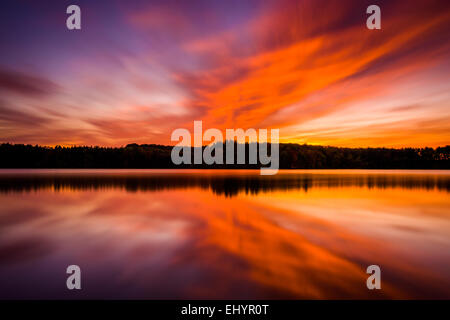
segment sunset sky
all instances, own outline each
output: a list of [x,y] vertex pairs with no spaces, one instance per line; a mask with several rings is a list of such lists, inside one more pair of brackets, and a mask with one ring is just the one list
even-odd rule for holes
[[[248,0],[124,1],[46,1],[2,0],[0,14],[0,142],[41,144],[122,146],[131,143],[173,144],[169,138],[175,128],[193,129],[193,120],[203,120],[203,128],[280,128],[280,142],[359,147],[445,146],[450,143],[450,6],[449,0],[394,1]],[[66,7],[71,4],[79,4],[82,14],[82,30],[66,29]],[[381,30],[368,30],[366,9],[371,3],[381,6]]]

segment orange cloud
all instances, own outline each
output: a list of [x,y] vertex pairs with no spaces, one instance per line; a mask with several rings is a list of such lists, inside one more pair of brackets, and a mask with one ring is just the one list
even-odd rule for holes
[[[408,16],[383,19],[383,30],[377,33],[366,29],[360,25],[350,27],[338,32],[330,32],[303,39],[294,39],[293,43],[242,58],[220,56],[223,61],[222,66],[197,76],[198,82],[190,82],[192,89],[197,95],[198,99],[195,103],[207,106],[207,113],[202,119],[208,126],[222,128],[247,127],[279,127],[283,128],[326,116],[347,107],[351,103],[363,102],[366,98],[384,94],[395,89],[396,82],[386,82],[443,62],[446,57],[442,55],[443,46],[448,49],[448,45],[444,44],[426,52],[408,54],[407,48],[412,48],[419,42],[424,42],[447,23],[450,17],[449,13],[444,11],[433,17],[411,24]],[[313,143],[329,141],[339,145],[349,145],[344,140],[355,139],[364,146],[384,144],[389,138],[388,134],[382,140],[377,135],[363,141],[357,132],[351,132],[346,136],[342,130],[336,139],[329,139],[332,133],[323,137],[318,136],[308,142]],[[409,136],[412,130],[404,131],[405,127],[392,128],[392,123],[386,122],[386,127],[391,128],[384,133],[404,137],[403,144],[412,144],[416,145],[441,143],[446,141],[430,132],[427,142],[423,139],[415,140],[415,135]],[[220,48],[220,40],[212,39],[210,44],[196,41],[191,47],[197,49]],[[322,95],[319,99],[310,103],[302,103],[313,95]],[[290,142],[297,142],[294,134],[287,132]],[[234,69],[238,77],[227,82]],[[267,20],[263,20],[262,29],[267,30]],[[439,133],[445,132],[449,127],[443,126]],[[293,32],[293,38],[304,34]],[[396,59],[395,54],[403,55],[402,59]],[[385,70],[376,64],[385,64]],[[370,119],[370,108],[366,115]],[[333,17],[340,16],[338,11]],[[334,129],[331,122],[329,129]],[[348,114],[349,120],[353,116]],[[297,140],[300,141],[301,132]]]
[[[77,144],[118,146],[134,142],[170,144],[170,133],[177,128],[192,128],[194,120],[204,120],[203,128],[280,128],[280,141],[343,146],[437,146],[449,143],[449,130],[446,119],[450,118],[448,77],[450,46],[444,37],[450,29],[450,9],[446,1],[381,1],[382,30],[366,30],[366,3],[359,1],[298,1],[284,0],[259,3],[251,6],[239,1],[228,3],[171,2],[139,6],[135,3],[121,10],[117,28],[105,29],[104,20],[92,21],[92,28],[82,36],[79,55],[73,53],[74,42],[58,45],[58,58],[64,67],[64,75],[52,64],[53,60],[36,61],[39,77],[33,76],[34,72],[0,71],[0,108],[5,112],[0,117],[0,142],[54,144]],[[42,53],[54,51],[53,43],[51,48],[42,49]],[[15,69],[23,70],[23,58]]]

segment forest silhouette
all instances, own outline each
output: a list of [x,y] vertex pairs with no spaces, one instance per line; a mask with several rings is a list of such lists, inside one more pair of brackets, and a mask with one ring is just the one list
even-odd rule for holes
[[[246,144],[246,164],[237,164],[227,165],[186,164],[176,165],[172,163],[171,156],[172,146],[149,144],[129,144],[124,147],[77,146],[65,147],[59,146],[53,147],[6,143],[0,145],[0,168],[158,168],[197,168],[220,169],[260,169],[261,164],[249,164],[248,157],[249,143]],[[280,169],[450,169],[450,146],[431,148],[404,148],[400,149],[384,148],[348,148],[280,143],[279,147],[280,163]],[[190,156],[194,154],[193,149]],[[224,155],[226,151],[224,147]]]

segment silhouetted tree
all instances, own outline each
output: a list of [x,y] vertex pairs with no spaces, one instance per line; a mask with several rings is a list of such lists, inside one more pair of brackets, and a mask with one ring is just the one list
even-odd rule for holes
[[[252,165],[248,164],[249,143],[245,145],[246,155],[246,164],[236,164],[236,151],[234,165],[183,165],[175,166],[171,160],[171,146],[167,146],[151,144],[130,144],[124,147],[113,148],[96,146],[92,147],[84,146],[64,147],[60,146],[50,147],[6,143],[0,145],[0,168],[7,168],[261,168],[260,164]],[[450,146],[431,148],[405,148],[399,149],[377,148],[345,148],[291,144],[279,144],[280,158],[280,168],[285,169],[420,169],[450,169]],[[224,159],[226,155],[226,148],[224,148]],[[194,153],[191,149],[192,160]]]

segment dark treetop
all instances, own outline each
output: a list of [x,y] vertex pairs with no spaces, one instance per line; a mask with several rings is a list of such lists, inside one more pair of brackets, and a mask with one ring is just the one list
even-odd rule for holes
[[[18,144],[0,144],[0,168],[7,168],[234,168],[260,168],[261,164],[253,165],[188,165],[174,165],[171,160],[172,147],[168,146],[149,144],[142,145],[130,144],[125,147],[89,147],[85,146],[69,147],[49,147]],[[434,148],[405,148],[401,149],[379,148],[346,148],[292,144],[279,144],[280,169],[450,169],[450,146]],[[246,163],[248,163],[248,144],[246,144]]]

